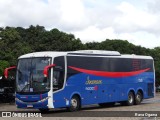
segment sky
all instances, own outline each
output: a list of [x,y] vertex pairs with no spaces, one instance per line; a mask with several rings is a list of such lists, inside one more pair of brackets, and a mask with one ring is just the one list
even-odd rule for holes
[[107,39],[118,39],[127,40],[131,43],[136,45],[140,45],[147,48],[152,48],[160,46],[160,0],[0,0],[0,27],[4,27],[8,26],[15,27],[22,27],[26,28],[32,25],[37,25],[44,26],[48,30],[55,28],[59,29],[61,31],[68,33],[74,34],[76,38],[80,38],[83,43],[90,42],[99,42],[103,41]]

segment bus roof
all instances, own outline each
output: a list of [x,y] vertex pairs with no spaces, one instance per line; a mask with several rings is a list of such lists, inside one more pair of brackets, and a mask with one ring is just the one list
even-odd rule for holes
[[67,52],[63,52],[51,51],[47,51],[43,52],[35,52],[26,54],[19,57],[18,59],[25,58],[38,57],[54,57],[67,55]]
[[141,55],[129,54],[123,55],[125,54],[121,55],[119,52],[115,51],[111,51],[97,50],[81,50],[79,51],[69,51],[67,52],[53,51],[38,52],[30,53],[26,54],[19,57],[19,59],[24,58],[39,57],[51,57],[66,56],[66,55],[69,56],[83,56],[96,57],[94,56],[99,57],[107,57],[122,58],[128,58],[143,59],[154,59],[150,56],[145,56]]
[[113,51],[99,50],[81,50],[77,51],[73,51],[68,53],[68,54],[77,55],[95,55],[98,56],[96,55],[103,56],[120,56],[121,54],[117,51]]

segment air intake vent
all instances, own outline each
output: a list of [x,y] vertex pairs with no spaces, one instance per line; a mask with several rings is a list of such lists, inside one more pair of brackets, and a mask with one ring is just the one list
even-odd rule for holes
[[78,55],[94,55],[107,56],[120,56],[121,54],[117,51],[112,51],[98,50],[81,50],[77,51],[70,52],[67,54]]

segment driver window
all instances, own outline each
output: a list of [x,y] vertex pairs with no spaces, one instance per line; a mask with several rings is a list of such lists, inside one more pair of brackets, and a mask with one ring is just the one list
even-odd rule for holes
[[53,85],[58,85],[59,78],[60,76],[60,72],[58,71],[54,71],[53,76]]
[[62,56],[58,57],[57,56],[54,60],[54,64],[56,65],[53,70],[53,91],[55,91],[63,88],[64,80],[64,57]]

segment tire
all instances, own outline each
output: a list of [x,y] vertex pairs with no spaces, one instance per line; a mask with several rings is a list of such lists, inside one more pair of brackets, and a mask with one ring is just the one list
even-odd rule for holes
[[42,113],[46,113],[50,110],[47,108],[41,108],[38,110]]
[[115,102],[111,102],[109,103],[99,103],[99,106],[102,107],[111,107],[115,105]]
[[138,105],[142,102],[143,98],[142,93],[138,91],[135,97],[135,105]]
[[70,107],[67,109],[71,112],[72,112],[80,110],[81,106],[79,97],[77,96],[73,96],[70,102]]
[[134,99],[135,101],[133,92],[129,92],[128,96],[128,100],[124,103],[128,106],[132,106],[134,103]]

